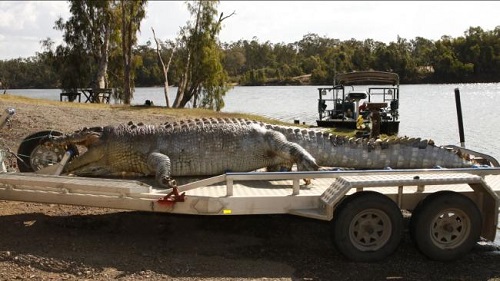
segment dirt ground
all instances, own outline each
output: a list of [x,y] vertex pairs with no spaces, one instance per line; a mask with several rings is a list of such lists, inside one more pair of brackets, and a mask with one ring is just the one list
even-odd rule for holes
[[[375,263],[357,263],[346,260],[332,247],[329,223],[285,215],[213,217],[173,215],[73,206],[0,201],[0,280],[500,280],[500,247],[490,243],[480,243],[467,255],[458,261],[448,262],[437,262],[428,260],[417,251],[406,232],[397,253],[383,261]],[[17,112],[9,129],[0,133],[3,143],[14,151],[25,136],[38,131],[49,129],[71,132],[79,128],[127,122],[163,123],[172,117],[155,113],[143,110],[127,110],[105,107],[72,107],[61,103],[55,104],[16,102],[0,96],[0,110],[13,106]]]

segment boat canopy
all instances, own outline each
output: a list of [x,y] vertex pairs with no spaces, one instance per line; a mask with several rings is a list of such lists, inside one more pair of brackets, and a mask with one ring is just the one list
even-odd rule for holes
[[356,85],[379,84],[384,84],[399,85],[399,78],[398,74],[390,72],[376,71],[358,71],[352,72],[339,74],[335,77],[336,83],[342,85]]

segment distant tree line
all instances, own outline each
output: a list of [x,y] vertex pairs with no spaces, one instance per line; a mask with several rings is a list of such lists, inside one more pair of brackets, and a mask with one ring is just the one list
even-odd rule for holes
[[[279,43],[261,42],[256,38],[229,43],[220,43],[216,46],[210,45],[211,49],[218,48],[222,56],[203,57],[205,69],[212,67],[223,67],[231,82],[241,85],[287,85],[308,84],[323,85],[331,84],[335,73],[365,70],[393,71],[399,74],[402,83],[455,83],[500,82],[500,26],[491,31],[486,31],[479,27],[470,27],[461,37],[455,38],[444,36],[435,41],[420,37],[410,40],[398,37],[396,41],[388,44],[370,39],[360,41],[353,39],[344,41],[319,36],[311,33],[304,36],[302,40],[292,43]],[[167,76],[169,85],[179,86],[182,80],[188,54],[188,45],[195,43],[181,44],[169,40],[159,43],[161,47],[157,49],[151,42],[133,48],[135,72],[133,84],[142,87],[164,85],[165,76],[158,60],[158,53],[164,61],[171,61]],[[54,56],[60,55],[46,50],[32,57],[6,60],[0,61],[0,79],[4,88],[61,88],[61,69],[54,66]],[[222,65],[210,63],[210,60],[221,59]],[[200,40],[210,40],[210,33],[202,36]],[[217,21],[213,19],[212,24],[217,25]],[[216,33],[217,26],[211,26]],[[172,57],[174,50],[177,55]]]
[[472,27],[464,33],[463,37],[453,38],[445,36],[435,42],[421,37],[410,40],[398,37],[396,41],[387,44],[369,39],[362,41],[358,41],[354,39],[343,41],[322,37],[315,34],[307,34],[298,42],[286,44],[259,43],[255,38],[251,41],[244,40],[222,46],[225,52],[224,65],[233,81],[243,85],[286,84],[301,84],[303,76],[309,74],[311,84],[331,84],[335,73],[366,70],[393,71],[399,74],[402,83],[456,83],[479,82],[500,82],[500,26],[492,31],[485,31],[478,27]]

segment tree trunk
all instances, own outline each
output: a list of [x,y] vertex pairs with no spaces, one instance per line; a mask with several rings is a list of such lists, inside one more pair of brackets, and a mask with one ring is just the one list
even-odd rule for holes
[[104,41],[101,47],[100,57],[98,69],[96,77],[96,87],[100,89],[106,88],[107,86],[107,81],[106,76],[108,67],[109,53],[109,45],[111,29],[110,25],[108,22],[105,32],[104,37]]
[[123,87],[124,91],[124,102],[126,105],[130,105],[132,96],[131,89],[131,85],[130,76],[131,68],[130,64],[131,58],[130,37],[131,36],[130,23],[127,22],[126,16],[127,14],[125,10],[126,6],[125,5],[125,1],[121,0],[122,12],[122,46],[124,69],[124,83]]
[[175,48],[173,49],[168,63],[166,67],[161,56],[160,47],[160,45],[156,37],[156,36],[155,32],[153,28],[151,28],[154,36],[154,39],[156,43],[156,50],[159,62],[160,62],[164,76],[164,94],[166,103],[166,107],[169,108],[170,106],[168,94],[168,86],[169,88],[168,79],[168,70],[171,63]]
[[[190,87],[189,90],[185,91],[183,97],[181,101],[180,99],[179,106],[180,108],[184,108],[189,101],[199,92],[199,89],[201,84],[199,83],[197,83],[197,84]],[[196,103],[194,100],[193,103],[193,109],[196,105]]]
[[[192,78],[190,74],[192,70],[190,69],[192,68],[191,55],[193,51],[188,42],[187,47],[188,51],[188,55],[184,73],[181,80],[181,84],[179,86],[176,98],[174,102],[174,108],[181,108],[185,107],[186,103],[191,99],[193,93],[186,95],[186,87],[192,84],[191,78]],[[194,32],[198,32],[200,18],[201,16],[201,10],[202,6],[199,4],[198,9],[196,16],[196,20],[194,28]],[[192,91],[190,88],[190,92]]]
[[186,66],[184,73],[182,76],[180,84],[178,88],[176,98],[174,101],[173,107],[176,108],[182,108],[184,107],[186,102],[183,102],[185,94],[186,89],[190,78],[189,74],[190,68],[190,61],[191,55],[189,51]]

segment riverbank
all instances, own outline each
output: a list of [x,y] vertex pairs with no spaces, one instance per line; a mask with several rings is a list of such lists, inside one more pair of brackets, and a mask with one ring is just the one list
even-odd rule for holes
[[[235,280],[500,280],[500,255],[497,246],[483,243],[476,246],[473,251],[457,261],[447,263],[429,261],[417,251],[406,232],[400,247],[394,255],[379,263],[356,263],[345,260],[330,244],[329,223],[284,215],[215,217],[171,215],[75,206],[0,201],[0,280]],[[70,132],[84,126],[100,126],[131,121],[157,124],[195,114],[210,114],[188,110],[167,110],[163,108],[129,107],[102,105],[65,103],[0,96],[0,110],[10,107],[16,108],[17,112],[9,129],[0,133],[3,141],[15,151],[20,141],[31,133],[47,129],[57,129],[64,132]]]

